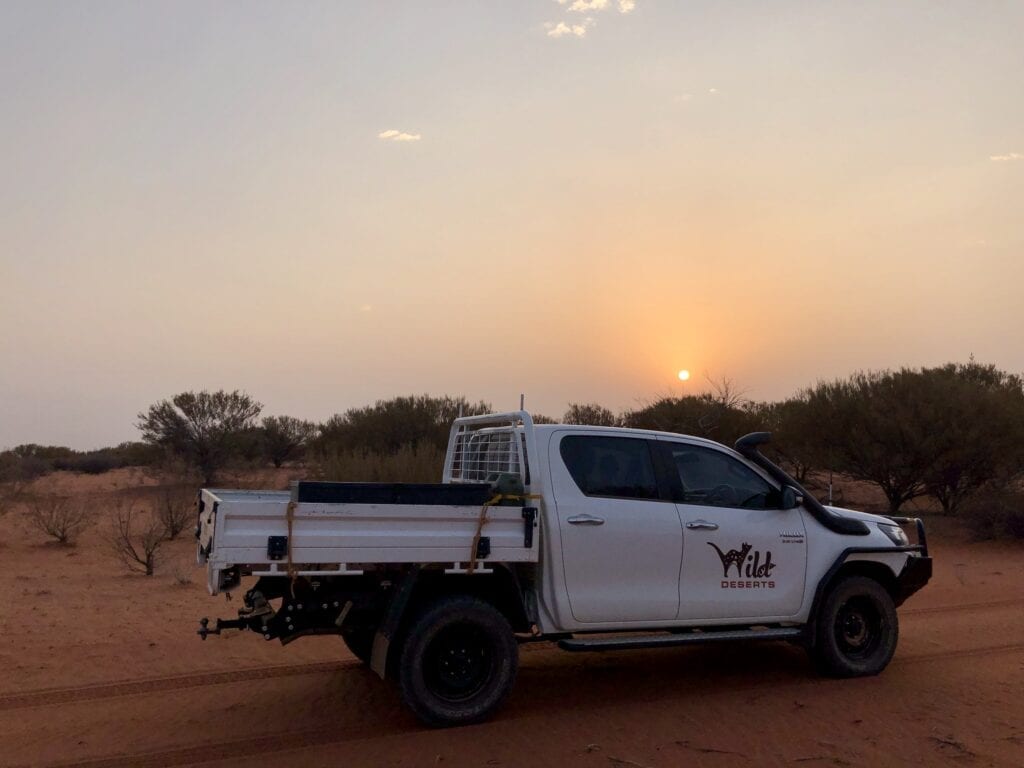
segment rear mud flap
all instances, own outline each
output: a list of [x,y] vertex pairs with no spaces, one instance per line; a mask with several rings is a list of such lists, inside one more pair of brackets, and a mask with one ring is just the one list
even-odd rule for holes
[[374,638],[371,655],[370,668],[384,680],[387,672],[387,661],[392,641],[399,631],[402,619],[422,567],[416,564],[403,577],[391,599],[382,622]]

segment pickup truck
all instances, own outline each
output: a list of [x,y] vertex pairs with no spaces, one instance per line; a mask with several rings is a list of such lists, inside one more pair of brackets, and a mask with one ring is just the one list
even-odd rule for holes
[[[200,621],[200,637],[240,628],[285,643],[310,634],[339,634],[353,654],[383,678],[396,680],[404,703],[426,724],[446,727],[488,718],[508,696],[516,675],[519,643],[549,641],[570,652],[601,651],[754,640],[794,642],[804,646],[822,673],[842,677],[878,674],[894,656],[898,634],[896,607],[927,583],[933,571],[922,522],[824,506],[758,450],[771,436],[760,432],[740,438],[734,450],[712,441],[678,434],[619,428],[534,424],[526,411],[458,418],[452,426],[441,484],[297,483],[288,491],[201,490],[198,505],[198,561],[206,566],[210,594],[238,589],[246,577],[255,577],[234,620]],[[913,544],[903,528],[916,528]]]

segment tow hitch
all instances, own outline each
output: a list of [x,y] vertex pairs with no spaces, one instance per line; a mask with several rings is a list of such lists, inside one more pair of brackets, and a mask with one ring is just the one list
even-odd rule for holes
[[204,640],[210,635],[219,635],[224,630],[232,629],[249,630],[261,633],[268,641],[274,634],[271,628],[271,623],[275,616],[275,612],[262,593],[254,589],[247,592],[243,601],[245,607],[238,610],[238,619],[215,619],[214,628],[210,628],[210,619],[205,617],[199,620],[200,627],[196,633]]
[[232,620],[216,619],[215,627],[212,629],[209,628],[210,619],[205,617],[199,620],[200,627],[197,632],[201,639],[205,640],[208,635],[219,635],[224,629],[244,629],[248,628],[247,620],[241,619]]
[[290,593],[279,595],[270,594],[271,599],[281,597],[282,601],[278,610],[273,609],[264,591],[255,588],[246,593],[236,619],[200,619],[197,633],[203,641],[210,635],[219,635],[225,630],[235,629],[252,631],[262,635],[265,640],[278,639],[285,645],[300,636],[315,634],[340,634],[342,627],[351,610],[355,607],[353,600],[344,595],[308,587],[300,590],[298,597],[292,597]]

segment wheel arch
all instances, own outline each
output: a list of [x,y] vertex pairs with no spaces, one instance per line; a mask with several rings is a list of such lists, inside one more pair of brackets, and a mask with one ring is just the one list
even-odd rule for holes
[[406,573],[385,611],[385,616],[375,638],[370,667],[383,678],[393,669],[396,656],[400,649],[402,635],[409,627],[417,614],[437,599],[455,595],[466,595],[480,599],[494,606],[508,621],[514,632],[529,632],[533,624],[520,581],[514,571],[504,564],[487,565],[491,573],[449,574],[440,569],[417,567]]
[[869,578],[881,584],[897,605],[901,602],[898,576],[890,565],[879,560],[859,559],[849,559],[851,555],[876,554],[891,554],[905,550],[888,548],[882,549],[850,548],[841,553],[833,564],[819,582],[814,595],[807,626],[806,639],[809,645],[814,643],[819,612],[827,596],[834,586],[844,579],[854,575]]
[[492,605],[503,614],[516,632],[528,632],[531,625],[522,589],[515,573],[505,565],[490,566],[492,573],[466,574],[446,574],[442,571],[429,570],[421,572],[403,619],[402,625],[407,624],[411,616],[427,604],[439,598],[455,595],[466,595],[478,598]]

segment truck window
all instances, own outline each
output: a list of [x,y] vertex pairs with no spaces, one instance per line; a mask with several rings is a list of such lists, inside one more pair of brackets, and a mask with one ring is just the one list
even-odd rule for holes
[[560,453],[574,481],[583,493],[590,496],[648,499],[659,499],[659,493],[650,450],[647,440],[642,439],[616,437],[576,435],[563,438],[560,445]]
[[757,509],[778,508],[780,499],[778,491],[759,475],[741,462],[723,452],[699,446],[674,443],[670,448],[673,463],[679,473],[683,494],[682,503],[712,506]]

